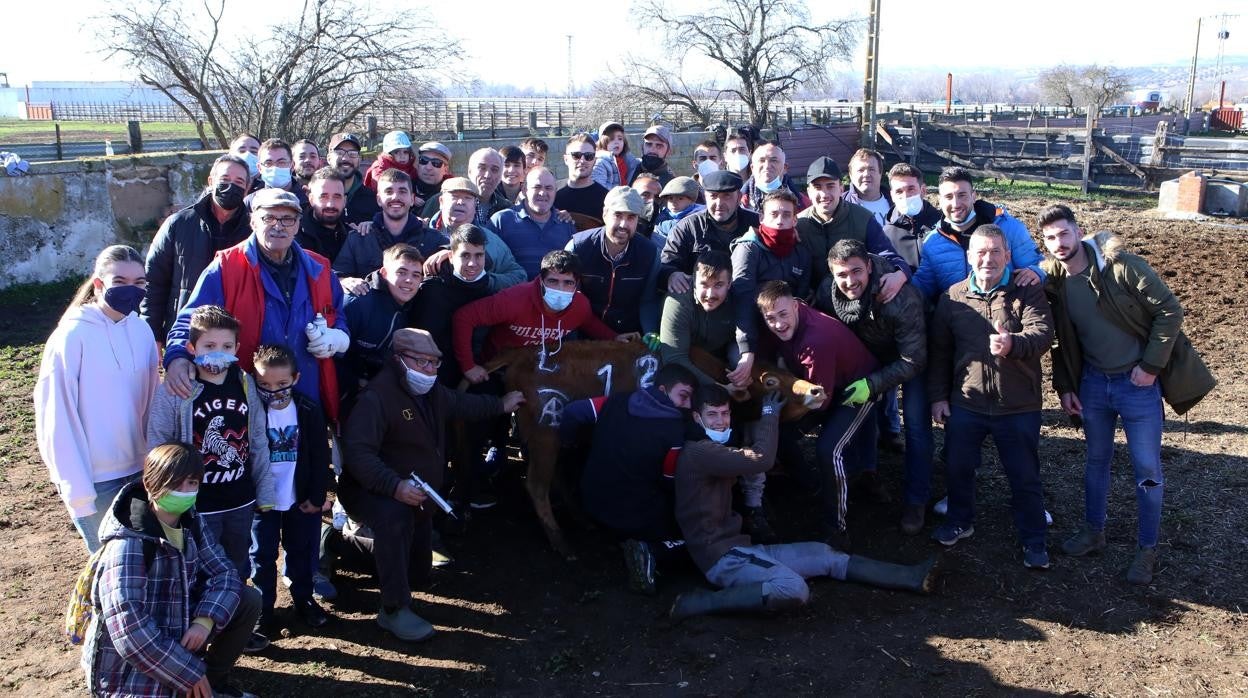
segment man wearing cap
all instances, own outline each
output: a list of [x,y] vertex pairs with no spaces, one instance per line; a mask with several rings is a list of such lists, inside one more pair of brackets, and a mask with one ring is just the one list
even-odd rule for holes
[[335,168],[326,166],[319,169],[311,176],[307,184],[308,198],[308,208],[304,213],[296,240],[303,249],[314,252],[327,258],[332,265],[352,231],[348,228],[345,217],[346,198],[345,194],[346,184],[344,179]]
[[654,215],[654,235],[652,239],[658,247],[662,248],[668,234],[681,220],[706,210],[706,205],[697,203],[702,196],[701,187],[693,177],[679,176],[674,178],[665,185],[658,197],[664,207]]
[[555,198],[555,177],[546,167],[536,167],[529,171],[525,181],[524,200],[520,205],[494,213],[491,221],[501,239],[511,251],[529,279],[536,278],[540,271],[541,260],[549,251],[565,247],[576,232],[575,226],[558,218],[553,209]]
[[329,147],[328,164],[339,172],[345,183],[345,222],[350,226],[363,222],[371,221],[380,209],[373,191],[364,185],[364,178],[359,169],[361,161],[361,142],[355,134],[347,133],[338,133],[331,138]]
[[[430,227],[439,233],[441,246],[449,243],[452,234],[460,225],[471,224],[476,225],[479,189],[473,181],[465,177],[451,177],[442,182],[440,196],[434,200],[436,207],[436,216],[430,220]],[[508,246],[495,232],[493,224],[487,221],[485,225],[479,225],[485,236],[485,269],[489,279],[490,293],[524,282],[526,278],[525,270],[516,260]],[[437,275],[449,262],[451,250],[442,250],[429,256],[426,261],[425,272],[427,276]]]
[[643,154],[640,165],[633,177],[639,172],[649,172],[658,176],[661,184],[666,185],[675,176],[666,160],[672,149],[672,138],[670,129],[666,126],[660,125],[652,125],[645,132],[643,139]]
[[672,228],[661,252],[660,282],[671,294],[687,291],[690,287],[695,260],[700,253],[712,250],[728,252],[731,241],[758,225],[758,213],[741,208],[739,198],[743,181],[735,172],[717,171],[704,176],[702,182],[706,200],[706,210],[689,216]]
[[428,201],[440,195],[442,182],[451,177],[452,153],[447,146],[439,142],[430,141],[423,144],[419,147],[416,163],[416,175],[413,180],[414,188],[413,207],[418,210],[422,209]]
[[202,274],[193,294],[168,333],[165,356],[166,384],[179,397],[190,397],[195,368],[186,347],[190,332],[190,319],[193,309],[205,305],[222,306],[240,321],[237,355],[241,368],[250,372],[252,355],[260,344],[283,344],[293,350],[300,378],[294,389],[319,403],[331,422],[338,419],[339,395],[333,357],[347,350],[349,345],[342,290],[324,257],[304,250],[295,240],[299,225],[300,204],[292,194],[278,189],[266,189],[256,194],[250,219],[252,235],[239,244],[218,253]]
[[514,411],[524,400],[519,390],[500,397],[461,393],[438,384],[436,378],[443,354],[426,331],[403,327],[395,331],[392,341],[394,356],[361,394],[343,433],[344,470],[339,483],[339,497],[351,518],[372,528],[381,604],[376,622],[402,641],[423,641],[434,635],[434,627],[414,612],[409,573],[414,572],[418,582],[428,581],[432,551],[431,524],[435,506],[427,492],[415,484],[414,474],[436,492],[443,486],[443,474],[449,453],[445,425],[451,419],[480,420]]
[[416,175],[416,168],[412,151],[412,143],[407,133],[403,131],[390,131],[384,136],[380,154],[364,174],[364,185],[376,192],[378,179],[383,172],[390,169],[398,169],[414,179]]
[[[477,187],[477,205],[472,223],[482,227],[489,226],[490,217],[496,212],[512,205],[499,185],[502,180],[502,173],[504,162],[502,155],[494,148],[483,148],[476,151],[470,156],[467,176]],[[439,210],[437,200],[430,200],[422,211],[422,217],[433,218]]]
[[843,190],[840,167],[830,158],[825,156],[813,161],[807,170],[807,191],[812,204],[797,215],[797,231],[802,243],[806,245],[816,263],[811,284],[817,289],[828,274],[827,256],[830,249],[842,239],[852,239],[864,243],[868,252],[885,259],[896,269],[881,278],[879,301],[885,303],[892,299],[907,280],[911,270],[883,233],[882,227],[867,210],[843,198]]
[[554,204],[555,208],[595,219],[601,215],[607,189],[593,180],[592,175],[596,155],[595,144],[589,136],[584,134],[578,134],[570,137],[565,147],[564,162],[568,170],[568,178],[560,183],[556,192]]
[[368,235],[350,235],[332,265],[334,272],[340,276],[343,288],[356,295],[368,292],[368,285],[364,278],[381,267],[384,250],[395,244],[405,244],[418,248],[422,256],[426,257],[441,249],[443,239],[440,233],[425,226],[421,220],[411,212],[412,198],[412,179],[400,169],[389,169],[382,173],[376,181],[377,192],[376,197],[381,210],[372,220]]
[[756,147],[751,156],[750,166],[752,175],[744,184],[741,195],[741,203],[744,207],[761,212],[762,201],[767,194],[786,189],[793,193],[798,202],[799,211],[809,206],[810,202],[788,175],[788,169],[785,152],[779,145],[771,142],[763,142]]
[[565,248],[580,260],[583,291],[590,301],[593,312],[617,333],[624,334],[658,332],[659,326],[658,281],[659,251],[652,241],[636,234],[637,221],[644,211],[644,203],[639,194],[628,186],[617,186],[607,194],[602,213],[604,226],[576,234]]
[[193,290],[203,270],[208,266],[216,252],[230,247],[245,239],[250,232],[244,199],[250,179],[246,162],[233,155],[222,155],[212,164],[207,180],[206,190],[195,203],[167,218],[154,237],[146,259],[147,292],[140,307],[140,314],[148,323],[158,341],[162,341]]

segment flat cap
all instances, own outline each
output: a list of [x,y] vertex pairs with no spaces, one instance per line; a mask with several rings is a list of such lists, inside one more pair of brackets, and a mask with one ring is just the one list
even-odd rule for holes
[[412,356],[418,354],[422,354],[440,358],[442,354],[431,334],[427,330],[412,328],[401,328],[394,331],[392,338],[393,351],[397,354]]
[[627,186],[616,186],[609,191],[604,202],[604,212],[623,212],[630,213],[640,216],[645,214],[645,203],[638,192]]
[[665,197],[674,195],[687,197],[696,200],[698,197],[701,189],[697,182],[692,178],[687,176],[680,176],[672,179],[663,188],[659,197]]
[[708,174],[702,177],[701,181],[703,189],[708,192],[735,192],[740,191],[744,184],[743,180],[737,173],[724,170],[719,170]]
[[481,195],[479,187],[471,180],[465,177],[453,177],[443,181],[441,185],[440,191],[444,193],[449,192],[462,191],[466,191],[472,194],[479,199]]
[[270,208],[290,208],[297,212],[302,212],[301,204],[295,194],[277,187],[266,187],[257,191],[252,198],[250,207],[252,211]]

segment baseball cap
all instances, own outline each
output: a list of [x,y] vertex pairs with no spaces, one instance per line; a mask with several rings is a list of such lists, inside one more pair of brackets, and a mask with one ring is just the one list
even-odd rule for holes
[[449,162],[453,159],[453,155],[448,147],[440,142],[431,141],[423,144],[419,147],[418,153],[434,152],[440,155]]
[[465,177],[453,177],[443,181],[441,185],[440,191],[444,193],[458,191],[466,191],[478,198],[481,196],[479,187],[471,180]]
[[842,174],[841,170],[834,160],[826,156],[822,156],[811,163],[807,171],[807,183],[810,184],[823,177],[830,177],[838,181],[842,179]]
[[640,216],[644,214],[645,208],[645,203],[638,192],[627,186],[616,186],[609,191],[605,198],[604,205],[604,212],[626,212]]
[[383,137],[382,152],[387,153],[402,149],[410,149],[412,144],[409,135],[402,131],[390,131]]
[[676,195],[683,196],[696,200],[700,192],[700,188],[697,182],[690,177],[686,176],[680,176],[674,178],[665,185],[660,193],[660,197],[664,197]]
[[660,137],[670,148],[672,144],[671,130],[666,126],[662,125],[653,125],[646,130],[643,137],[653,135]]
[[710,192],[735,192],[740,191],[744,183],[742,179],[737,173],[723,170],[719,170],[708,174],[702,177],[701,182],[705,191]]
[[303,211],[298,198],[292,193],[283,189],[274,187],[267,187],[257,191],[252,198],[250,207],[252,211],[270,208],[277,208],[281,207],[290,208],[298,212]]
[[357,135],[350,133],[339,133],[332,136],[329,142],[329,150],[334,150],[344,143],[351,143],[358,149],[362,149],[362,143]]

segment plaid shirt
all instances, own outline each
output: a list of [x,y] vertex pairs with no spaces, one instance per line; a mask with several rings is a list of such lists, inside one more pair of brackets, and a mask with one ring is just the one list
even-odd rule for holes
[[[159,697],[185,695],[207,670],[203,659],[180,645],[180,640],[195,617],[209,617],[214,623],[214,633],[229,622],[240,601],[241,582],[218,544],[194,511],[184,515],[179,523],[185,531],[183,553],[165,540],[140,483],[133,483],[120,493],[101,532],[102,545],[106,546],[92,592],[97,614],[89,627],[81,661],[92,695]],[[149,570],[144,563],[143,540],[155,540],[159,545]]]

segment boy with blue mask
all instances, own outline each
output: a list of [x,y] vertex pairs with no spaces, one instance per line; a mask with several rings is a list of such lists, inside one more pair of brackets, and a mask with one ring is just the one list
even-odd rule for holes
[[[243,581],[251,577],[249,553],[253,512],[272,510],[275,500],[266,428],[265,409],[253,379],[237,365],[239,321],[219,306],[202,306],[192,311],[187,349],[194,359],[196,375],[189,398],[178,397],[164,382],[157,390],[150,410],[147,438],[149,448],[170,441],[192,443],[198,450],[205,466],[196,506],[199,513]],[[255,636],[248,646],[248,651],[261,651],[269,642],[262,636]]]
[[755,546],[741,530],[742,518],[732,510],[732,489],[737,477],[766,472],[773,465],[779,436],[779,416],[784,400],[774,391],[764,398],[761,419],[747,428],[748,436],[731,441],[731,397],[721,385],[700,385],[693,415],[698,428],[691,430],[678,459],[675,471],[675,512],[690,555],[709,582],[721,588],[717,591],[696,590],[678,595],[670,611],[672,619],[681,620],[698,615],[730,611],[772,611],[804,605],[810,597],[806,579],[820,575],[890,589],[926,593],[930,588],[934,560],[909,566],[883,562],[834,550],[824,543],[810,542]]

